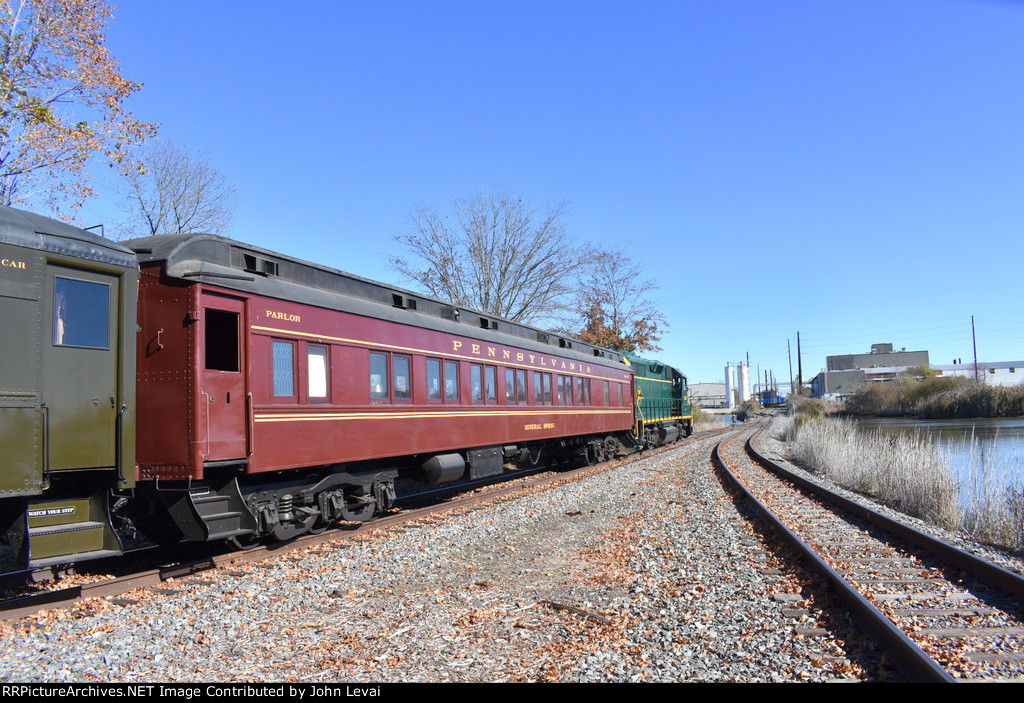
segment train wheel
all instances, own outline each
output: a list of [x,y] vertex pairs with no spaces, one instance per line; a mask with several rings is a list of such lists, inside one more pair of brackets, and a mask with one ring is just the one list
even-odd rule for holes
[[232,549],[238,551],[243,551],[254,548],[262,542],[262,536],[255,533],[251,533],[244,535],[239,535],[224,539],[225,544]]
[[331,526],[330,523],[320,518],[318,518],[314,524],[308,529],[308,533],[315,535],[320,534],[324,532]]

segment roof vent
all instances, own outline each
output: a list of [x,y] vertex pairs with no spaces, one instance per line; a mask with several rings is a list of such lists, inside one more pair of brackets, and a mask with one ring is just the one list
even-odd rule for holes
[[416,300],[393,292],[392,297],[392,301],[393,307],[404,309],[415,310],[417,309]]
[[274,276],[278,275],[278,263],[251,254],[243,254],[244,266],[244,270],[248,272],[264,276]]

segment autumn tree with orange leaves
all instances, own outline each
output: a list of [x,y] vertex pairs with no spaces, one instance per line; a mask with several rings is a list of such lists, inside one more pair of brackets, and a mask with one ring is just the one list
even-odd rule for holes
[[583,277],[578,297],[580,301],[581,329],[577,336],[588,343],[625,352],[659,351],[658,343],[668,325],[657,304],[650,296],[658,288],[657,284],[644,278],[640,268],[622,251],[596,251],[591,253],[586,272]]
[[103,0],[0,0],[0,199],[0,205],[17,205],[38,197],[57,213],[65,206],[73,211],[94,193],[88,168],[94,157],[103,157],[113,166],[126,170],[139,168],[132,155],[133,148],[155,134],[157,126],[135,120],[125,106],[127,99],[142,86],[121,76],[118,63],[105,46],[104,31],[112,15],[110,6]]

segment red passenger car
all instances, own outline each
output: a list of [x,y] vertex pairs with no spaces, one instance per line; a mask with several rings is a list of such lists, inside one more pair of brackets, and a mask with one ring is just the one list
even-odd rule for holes
[[283,540],[338,520],[363,520],[427,485],[497,476],[518,463],[577,456],[600,461],[629,447],[634,423],[633,374],[617,353],[219,237],[164,235],[127,242],[140,259],[137,444],[139,491],[145,509],[137,510],[136,521],[198,541],[225,537],[241,543],[268,533]]

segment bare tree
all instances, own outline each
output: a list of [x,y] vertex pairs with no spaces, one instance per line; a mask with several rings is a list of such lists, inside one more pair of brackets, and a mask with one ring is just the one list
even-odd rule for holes
[[105,0],[0,0],[0,205],[17,205],[39,196],[57,213],[63,204],[74,210],[93,194],[87,167],[94,156],[102,156],[118,167],[129,171],[135,166],[130,150],[156,133],[156,126],[135,120],[124,106],[129,96],[142,86],[121,77],[119,65],[106,49],[103,32],[112,12]]
[[656,302],[650,297],[659,287],[654,281],[644,279],[641,269],[623,251],[593,251],[588,258],[588,267],[582,278],[577,298],[582,304],[579,338],[590,343],[622,351],[638,352],[659,350],[657,344],[668,325]]
[[144,236],[169,233],[181,234],[200,233],[220,234],[228,227],[234,212],[234,191],[225,176],[200,157],[193,157],[173,141],[155,143],[145,151],[143,158],[145,169],[126,173],[123,191],[125,197],[123,207],[129,219],[122,227],[124,236]]
[[412,233],[397,235],[394,240],[406,254],[391,257],[390,262],[393,268],[434,296],[489,314],[529,324],[540,324],[558,319],[568,308],[584,258],[569,236],[563,221],[566,203],[562,202],[539,211],[524,203],[521,196],[509,193],[481,193],[468,198],[453,200],[451,220],[433,207],[424,205],[415,208],[408,214]]

